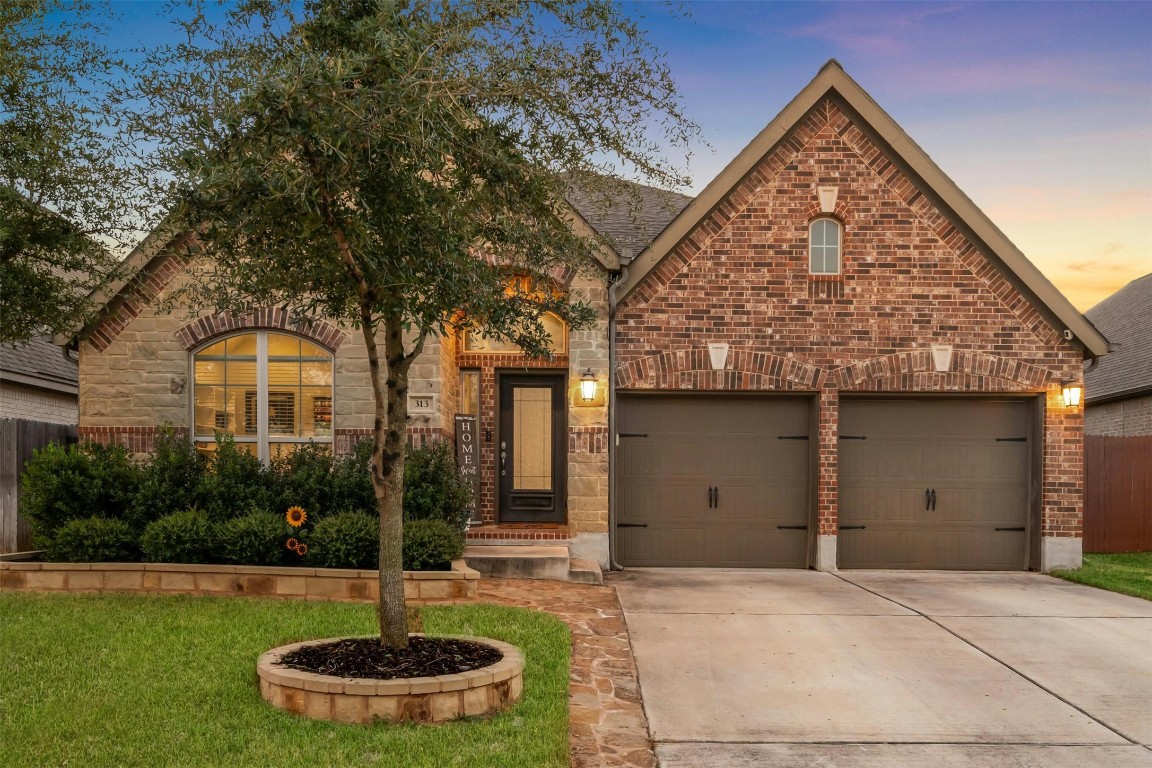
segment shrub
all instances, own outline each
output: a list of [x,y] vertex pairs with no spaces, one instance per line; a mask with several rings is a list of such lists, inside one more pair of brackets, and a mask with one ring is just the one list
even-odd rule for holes
[[279,565],[292,561],[299,562],[299,556],[288,552],[285,543],[289,537],[285,520],[282,516],[269,512],[255,512],[225,521],[218,528],[219,551],[225,562],[242,565]]
[[404,513],[406,521],[427,520],[439,520],[460,531],[464,531],[470,518],[469,503],[471,499],[471,488],[459,472],[449,442],[442,441],[425,448],[412,449],[408,452],[404,473]]
[[445,570],[450,566],[450,561],[459,558],[463,553],[465,543],[463,531],[442,520],[427,519],[405,521],[403,529],[403,569],[412,571]]
[[57,528],[45,555],[51,562],[136,562],[139,558],[139,547],[131,525],[127,521],[97,517],[72,519]]
[[332,515],[319,522],[312,532],[310,540],[310,554],[317,566],[333,568],[359,568],[370,569],[378,567],[379,551],[379,518],[366,512],[349,511]]
[[140,476],[127,449],[119,445],[104,446],[88,442],[66,446],[54,443],[36,451],[27,463],[22,477],[23,489],[20,512],[28,519],[38,544],[47,545],[61,526],[72,520],[88,518],[94,515],[110,519],[122,519],[136,491]]
[[167,426],[157,434],[152,455],[139,467],[140,479],[139,488],[130,506],[129,517],[139,531],[149,523],[163,516],[185,509],[195,494],[205,470],[205,462],[191,441],[175,433],[171,426]]
[[201,564],[218,560],[218,545],[216,529],[208,515],[196,508],[166,515],[148,524],[141,539],[141,548],[145,560],[150,562]]
[[372,439],[360,439],[354,446],[351,453],[339,456],[334,459],[331,480],[331,500],[328,509],[359,511],[379,515],[369,467],[372,449]]
[[340,508],[333,506],[332,490],[333,482],[333,462],[330,446],[309,443],[300,446],[290,454],[273,459],[270,477],[273,487],[273,509],[284,509],[296,505],[308,509],[309,516],[318,521],[326,514]]
[[266,511],[275,507],[271,496],[270,472],[257,457],[240,448],[231,436],[217,436],[216,448],[206,470],[201,477],[196,490],[195,503],[215,520],[227,519],[254,511]]

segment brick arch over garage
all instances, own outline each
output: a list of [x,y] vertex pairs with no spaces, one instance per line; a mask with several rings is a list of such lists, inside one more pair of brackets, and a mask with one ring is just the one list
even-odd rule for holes
[[1044,390],[1054,379],[1053,371],[1020,361],[972,351],[954,350],[949,372],[936,372],[930,349],[917,349],[869,359],[830,371],[830,384],[842,391],[933,391],[946,392],[1037,391]]
[[238,316],[226,311],[197,318],[180,327],[174,334],[185,350],[191,350],[210,338],[227,333],[248,329],[282,329],[298,335],[335,352],[347,337],[346,333],[330,323],[317,319],[295,321],[291,311],[281,307],[271,307]]
[[616,375],[616,386],[623,389],[760,390],[784,390],[813,391],[819,389],[825,377],[825,371],[792,358],[737,348],[730,349],[726,368],[721,371],[713,371],[706,347],[667,352],[639,358],[619,366]]

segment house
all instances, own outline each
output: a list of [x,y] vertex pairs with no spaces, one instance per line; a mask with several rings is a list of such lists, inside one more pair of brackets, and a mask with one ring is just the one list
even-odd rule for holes
[[35,337],[22,344],[0,346],[0,418],[76,425],[78,414],[78,366],[76,361],[63,350],[42,338]]
[[[1081,558],[1083,413],[1064,404],[1063,388],[1080,385],[1084,361],[1107,353],[1107,342],[834,60],[693,200],[641,188],[635,218],[574,199],[577,226],[599,231],[613,241],[593,276],[559,276],[596,308],[600,319],[592,329],[574,332],[554,323],[555,357],[546,363],[470,333],[430,342],[411,372],[409,439],[414,442],[462,436],[479,442],[479,525],[472,540],[566,543],[574,556],[630,566],[1030,569],[1077,567]],[[261,457],[306,440],[329,442],[338,453],[371,430],[372,406],[364,351],[340,328],[321,319],[300,326],[280,307],[241,317],[208,314],[180,319],[155,308],[185,274],[165,235],[154,233],[129,258],[135,277],[97,297],[107,313],[80,335],[80,435],[146,450],[159,423],[177,424],[207,450],[216,431],[227,431]]]
[[1152,273],[1133,281],[1089,310],[1085,314],[1114,346],[1114,351],[1085,372],[1085,432],[1089,435],[1114,436],[1131,436],[1152,435]]
[[78,367],[76,361],[65,351],[43,338],[33,337],[24,343],[0,346],[0,555],[31,550],[32,546],[31,531],[18,512],[21,492],[20,477],[25,462],[35,450],[54,440],[72,440],[75,436],[78,412]]

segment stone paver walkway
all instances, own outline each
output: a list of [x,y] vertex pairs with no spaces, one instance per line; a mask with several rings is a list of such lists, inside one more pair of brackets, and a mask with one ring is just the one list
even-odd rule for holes
[[648,736],[648,727],[641,701],[635,664],[624,618],[614,587],[581,585],[561,582],[502,579],[483,579],[478,601],[530,608],[550,613],[564,621],[571,629],[573,645],[570,675],[570,763],[575,768],[611,767],[616,768],[655,768],[656,763]]

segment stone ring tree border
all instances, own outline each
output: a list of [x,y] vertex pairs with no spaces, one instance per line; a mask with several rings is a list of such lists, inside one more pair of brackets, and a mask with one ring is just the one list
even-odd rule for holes
[[[522,697],[524,658],[521,650],[513,645],[492,639],[467,636],[441,636],[445,639],[465,640],[497,648],[503,655],[502,660],[486,667],[450,675],[385,680],[337,677],[288,668],[278,664],[284,655],[301,647],[335,642],[349,638],[329,638],[299,642],[274,648],[262,654],[257,663],[261,697],[274,707],[310,718],[357,724],[377,722],[404,723],[439,723],[469,716],[488,716],[507,709]],[[425,636],[414,632],[412,637]]]

